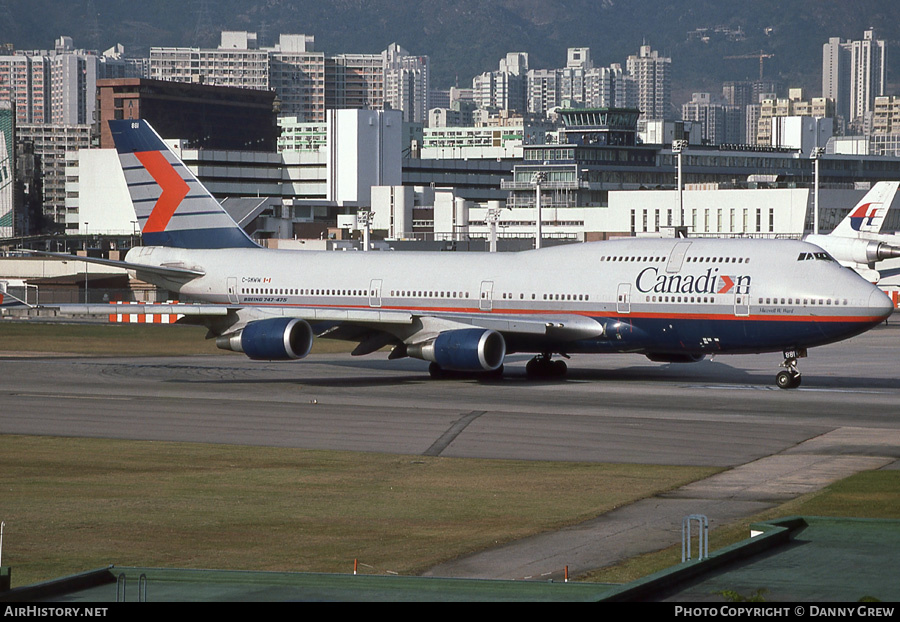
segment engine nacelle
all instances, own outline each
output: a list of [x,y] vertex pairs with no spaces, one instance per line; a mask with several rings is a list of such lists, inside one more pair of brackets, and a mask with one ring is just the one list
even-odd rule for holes
[[895,246],[882,242],[871,240],[822,235],[808,236],[805,240],[821,247],[834,257],[838,262],[865,264],[900,257],[900,247]]
[[647,353],[646,355],[648,359],[655,362],[674,363],[688,363],[699,362],[705,358],[705,354],[675,353]]
[[437,363],[442,369],[454,371],[471,372],[496,370],[502,365],[506,352],[505,341],[500,333],[489,329],[474,328],[445,331],[430,342],[408,346],[407,350],[408,356]]
[[294,360],[303,358],[308,354],[312,346],[314,335],[311,327],[305,320],[294,318],[274,318],[250,322],[242,330],[216,338],[216,345],[221,349],[242,352],[252,359],[261,360]]

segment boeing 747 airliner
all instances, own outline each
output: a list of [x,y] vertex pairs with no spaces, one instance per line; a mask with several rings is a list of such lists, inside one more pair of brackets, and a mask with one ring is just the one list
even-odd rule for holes
[[[587,353],[640,353],[655,361],[691,362],[713,354],[783,352],[783,370],[775,376],[778,387],[791,388],[801,384],[796,362],[809,348],[852,337],[882,322],[894,309],[885,294],[812,244],[788,240],[630,239],[562,246],[516,253],[331,252],[269,250],[256,246],[145,121],[112,121],[110,125],[146,245],[130,250],[124,262],[106,262],[131,268],[138,277],[201,304],[130,306],[130,313],[183,313],[182,321],[206,325],[220,348],[243,352],[254,359],[288,360],[306,357],[315,336],[356,341],[355,356],[390,347],[390,360],[407,356],[430,361],[434,377],[449,371],[501,373],[505,357],[515,352],[536,354],[525,369],[533,376],[563,375],[566,363],[551,357]],[[109,306],[91,305],[80,310],[109,314]]]

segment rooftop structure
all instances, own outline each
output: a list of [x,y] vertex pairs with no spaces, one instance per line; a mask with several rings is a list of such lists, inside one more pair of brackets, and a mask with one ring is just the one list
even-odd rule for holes
[[275,113],[275,94],[271,91],[132,78],[98,81],[98,92],[100,136],[100,148],[114,148],[107,121],[115,119],[147,119],[162,137],[187,139],[193,146],[214,149],[274,151],[278,132]]

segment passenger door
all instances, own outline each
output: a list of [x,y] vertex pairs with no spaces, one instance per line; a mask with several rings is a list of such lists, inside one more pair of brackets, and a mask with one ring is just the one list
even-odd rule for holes
[[369,302],[370,307],[375,308],[380,308],[382,305],[381,293],[382,283],[382,279],[372,279],[370,283]]
[[482,281],[481,284],[479,306],[482,311],[492,311],[493,281]]
[[630,307],[631,283],[623,283],[618,285],[617,300],[617,312],[626,314],[630,312]]

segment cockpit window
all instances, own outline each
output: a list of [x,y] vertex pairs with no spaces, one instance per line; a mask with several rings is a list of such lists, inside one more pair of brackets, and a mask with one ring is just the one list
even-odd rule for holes
[[817,260],[826,261],[836,261],[826,252],[822,251],[813,253],[809,252],[801,252],[798,256],[797,261]]

